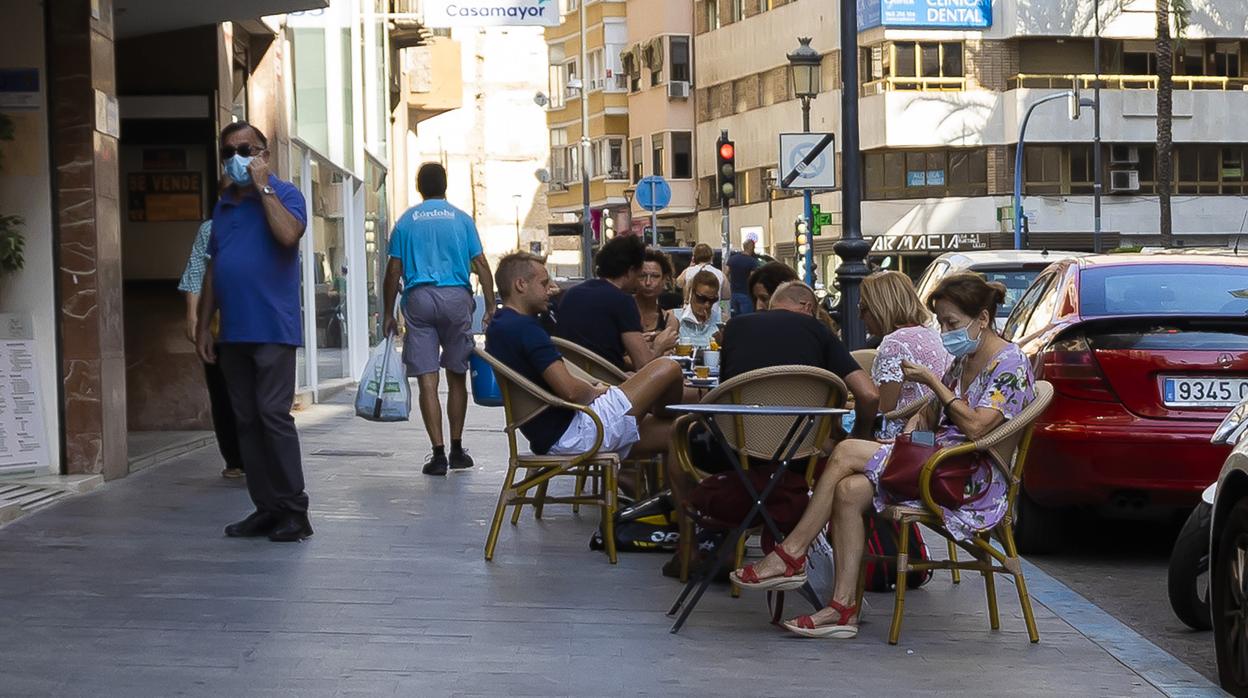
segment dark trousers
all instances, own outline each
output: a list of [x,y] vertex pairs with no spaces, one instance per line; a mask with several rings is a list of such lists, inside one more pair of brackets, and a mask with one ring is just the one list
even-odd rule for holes
[[218,446],[227,468],[244,469],[234,413],[232,408],[225,377],[219,363],[217,364],[204,364],[206,383],[209,395],[212,420]]
[[249,492],[257,510],[281,514],[305,514],[308,508],[308,498],[305,492],[299,440],[291,412],[295,390],[296,348],[288,345],[244,343],[223,343],[218,350],[218,360],[227,385],[231,404],[235,417]]

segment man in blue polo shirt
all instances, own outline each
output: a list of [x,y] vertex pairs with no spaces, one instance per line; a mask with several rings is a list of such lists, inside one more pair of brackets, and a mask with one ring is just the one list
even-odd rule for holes
[[[295,387],[296,348],[302,345],[299,244],[306,226],[306,202],[297,187],[270,174],[265,134],[244,121],[228,125],[220,134],[221,156],[230,184],[223,191],[213,213],[208,266],[201,293],[197,337],[198,352],[205,363],[220,363],[236,419],[249,492],[256,509],[250,516],[225,528],[227,537],[267,536],[274,541],[298,541],[311,535],[298,435],[291,412]],[[220,331],[215,346],[209,323],[215,312],[220,311]]]
[[[417,172],[417,187],[424,201],[401,215],[392,233],[389,250],[390,259],[384,286],[386,329],[387,336],[398,329],[394,309],[402,280],[403,296],[402,309],[406,331],[402,352],[409,376],[417,376],[421,414],[433,450],[423,469],[424,474],[442,476],[450,469],[467,469],[474,465],[461,443],[467,406],[466,375],[474,343],[471,329],[475,304],[469,276],[476,272],[485,302],[484,323],[488,326],[495,310],[493,279],[472,217],[446,202],[447,173],[439,163],[424,163]],[[438,389],[440,369],[446,369],[451,443],[449,459],[445,449]]]

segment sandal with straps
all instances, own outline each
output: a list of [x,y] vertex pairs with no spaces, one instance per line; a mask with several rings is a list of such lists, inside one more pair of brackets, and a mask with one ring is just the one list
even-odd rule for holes
[[796,558],[788,554],[779,544],[772,549],[785,565],[785,569],[782,574],[765,578],[760,578],[755,569],[757,562],[730,573],[731,582],[744,589],[771,591],[784,591],[798,589],[807,583],[806,564],[807,556],[803,554]]
[[783,627],[793,633],[803,637],[816,638],[851,639],[857,636],[859,628],[857,623],[850,624],[849,619],[858,613],[858,606],[849,607],[834,601],[830,601],[828,607],[834,610],[839,614],[837,620],[834,624],[822,625],[816,625],[811,615],[801,616],[783,623]]

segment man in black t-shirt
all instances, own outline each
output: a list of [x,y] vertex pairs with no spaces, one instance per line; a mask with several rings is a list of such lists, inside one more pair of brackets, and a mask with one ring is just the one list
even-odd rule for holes
[[637,370],[673,348],[676,338],[669,336],[653,347],[644,340],[638,307],[632,295],[637,289],[639,275],[644,261],[645,243],[639,236],[621,236],[611,240],[602,247],[595,260],[598,278],[585,281],[563,293],[558,310],[557,335],[598,354],[624,371]]
[[753,271],[760,265],[760,259],[755,252],[755,241],[751,239],[746,239],[743,244],[743,249],[732,254],[726,262],[725,269],[731,288],[731,315],[734,317],[755,311],[748,284],[748,280]]
[[[670,361],[653,362],[617,387],[592,384],[573,376],[536,316],[546,308],[550,278],[541,259],[526,253],[514,253],[501,259],[494,275],[504,304],[486,330],[486,352],[532,382],[567,401],[588,406],[600,420],[604,434],[599,450],[621,454],[648,455],[667,452],[672,421],[649,414],[681,400],[683,392],[683,375],[677,363]],[[597,439],[597,426],[589,415],[570,409],[548,408],[520,427],[535,454],[576,455],[590,450]]]
[[[818,305],[814,292],[802,282],[789,282],[779,286],[771,297],[769,311],[749,314],[733,318],[725,327],[720,369],[720,382],[757,369],[785,365],[813,366],[831,371],[844,381],[855,402],[854,438],[871,439],[879,403],[878,391],[869,374],[861,368],[841,341],[815,316]],[[690,436],[691,457],[697,467],[706,472],[721,471],[729,467],[718,446],[698,433]],[[672,485],[678,495],[692,485],[682,471],[671,468]]]

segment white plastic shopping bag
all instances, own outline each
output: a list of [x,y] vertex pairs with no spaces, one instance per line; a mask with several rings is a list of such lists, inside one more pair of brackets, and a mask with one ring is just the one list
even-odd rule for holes
[[806,571],[808,580],[818,598],[824,600],[832,598],[835,582],[834,551],[823,533],[820,533],[810,547],[807,553]]
[[384,422],[405,421],[409,419],[411,408],[411,393],[401,355],[395,346],[395,335],[390,335],[383,342],[373,349],[360,382],[355,403],[357,416],[372,421]]

